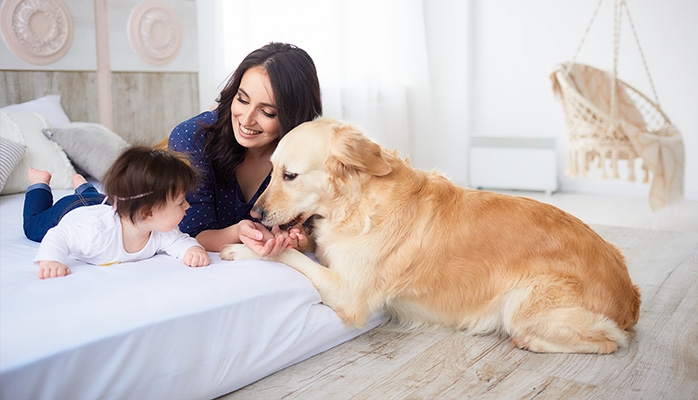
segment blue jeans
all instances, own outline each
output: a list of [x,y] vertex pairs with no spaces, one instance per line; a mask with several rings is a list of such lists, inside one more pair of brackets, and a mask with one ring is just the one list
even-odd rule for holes
[[26,237],[33,241],[40,242],[43,238],[49,229],[57,225],[60,220],[70,211],[78,207],[101,204],[105,200],[105,195],[99,193],[95,187],[89,183],[84,183],[76,189],[74,194],[68,195],[58,200],[54,206],[53,201],[53,196],[50,187],[44,183],[37,183],[29,186],[25,195],[23,216],[24,222],[23,226]]

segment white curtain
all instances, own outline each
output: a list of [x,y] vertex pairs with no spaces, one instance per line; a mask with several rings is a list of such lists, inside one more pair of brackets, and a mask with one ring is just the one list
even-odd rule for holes
[[415,145],[416,132],[426,132],[432,122],[432,113],[423,6],[421,0],[199,0],[200,62],[200,89],[202,93],[202,107],[207,108],[215,100],[219,86],[249,52],[271,41],[292,43],[306,50],[315,61],[321,85],[325,115],[354,123],[363,129],[375,140],[385,147],[398,150],[401,156],[410,158],[414,165],[433,165],[429,149]]

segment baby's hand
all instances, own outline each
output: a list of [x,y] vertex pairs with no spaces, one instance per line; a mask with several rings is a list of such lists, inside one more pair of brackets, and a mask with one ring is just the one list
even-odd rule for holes
[[205,266],[209,265],[210,261],[209,254],[203,247],[199,246],[191,246],[185,253],[182,259],[184,264],[190,267],[198,267]]
[[56,261],[44,260],[38,262],[39,266],[39,270],[38,275],[40,279],[45,279],[49,278],[62,277],[69,275],[71,272],[68,266]]

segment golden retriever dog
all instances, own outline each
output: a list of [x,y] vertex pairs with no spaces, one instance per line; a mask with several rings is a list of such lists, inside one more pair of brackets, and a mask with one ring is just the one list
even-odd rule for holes
[[[476,333],[507,333],[515,346],[537,352],[610,353],[629,344],[629,329],[639,320],[640,292],[632,283],[622,253],[577,218],[553,206],[529,199],[458,187],[439,173],[414,170],[407,161],[380,147],[352,125],[329,119],[321,119],[300,125],[283,137],[271,158],[273,170],[270,184],[253,208],[266,226],[292,226],[313,216],[317,258],[322,266],[295,249],[287,249],[273,259],[296,269],[310,279],[324,301],[348,325],[362,326],[372,312],[384,307],[402,328],[445,326]],[[242,244],[228,246],[221,253],[222,259],[260,258]]]

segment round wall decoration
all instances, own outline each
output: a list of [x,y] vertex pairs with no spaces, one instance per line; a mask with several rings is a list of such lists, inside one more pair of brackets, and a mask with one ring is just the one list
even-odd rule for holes
[[144,0],[134,8],[129,18],[129,41],[138,55],[146,62],[153,65],[165,65],[174,59],[181,47],[181,26],[179,17],[176,13],[168,4],[161,0]]
[[14,53],[25,61],[36,64],[46,64],[57,60],[65,54],[71,45],[73,36],[73,25],[70,12],[62,0],[5,0],[0,9],[1,28],[3,39]]

